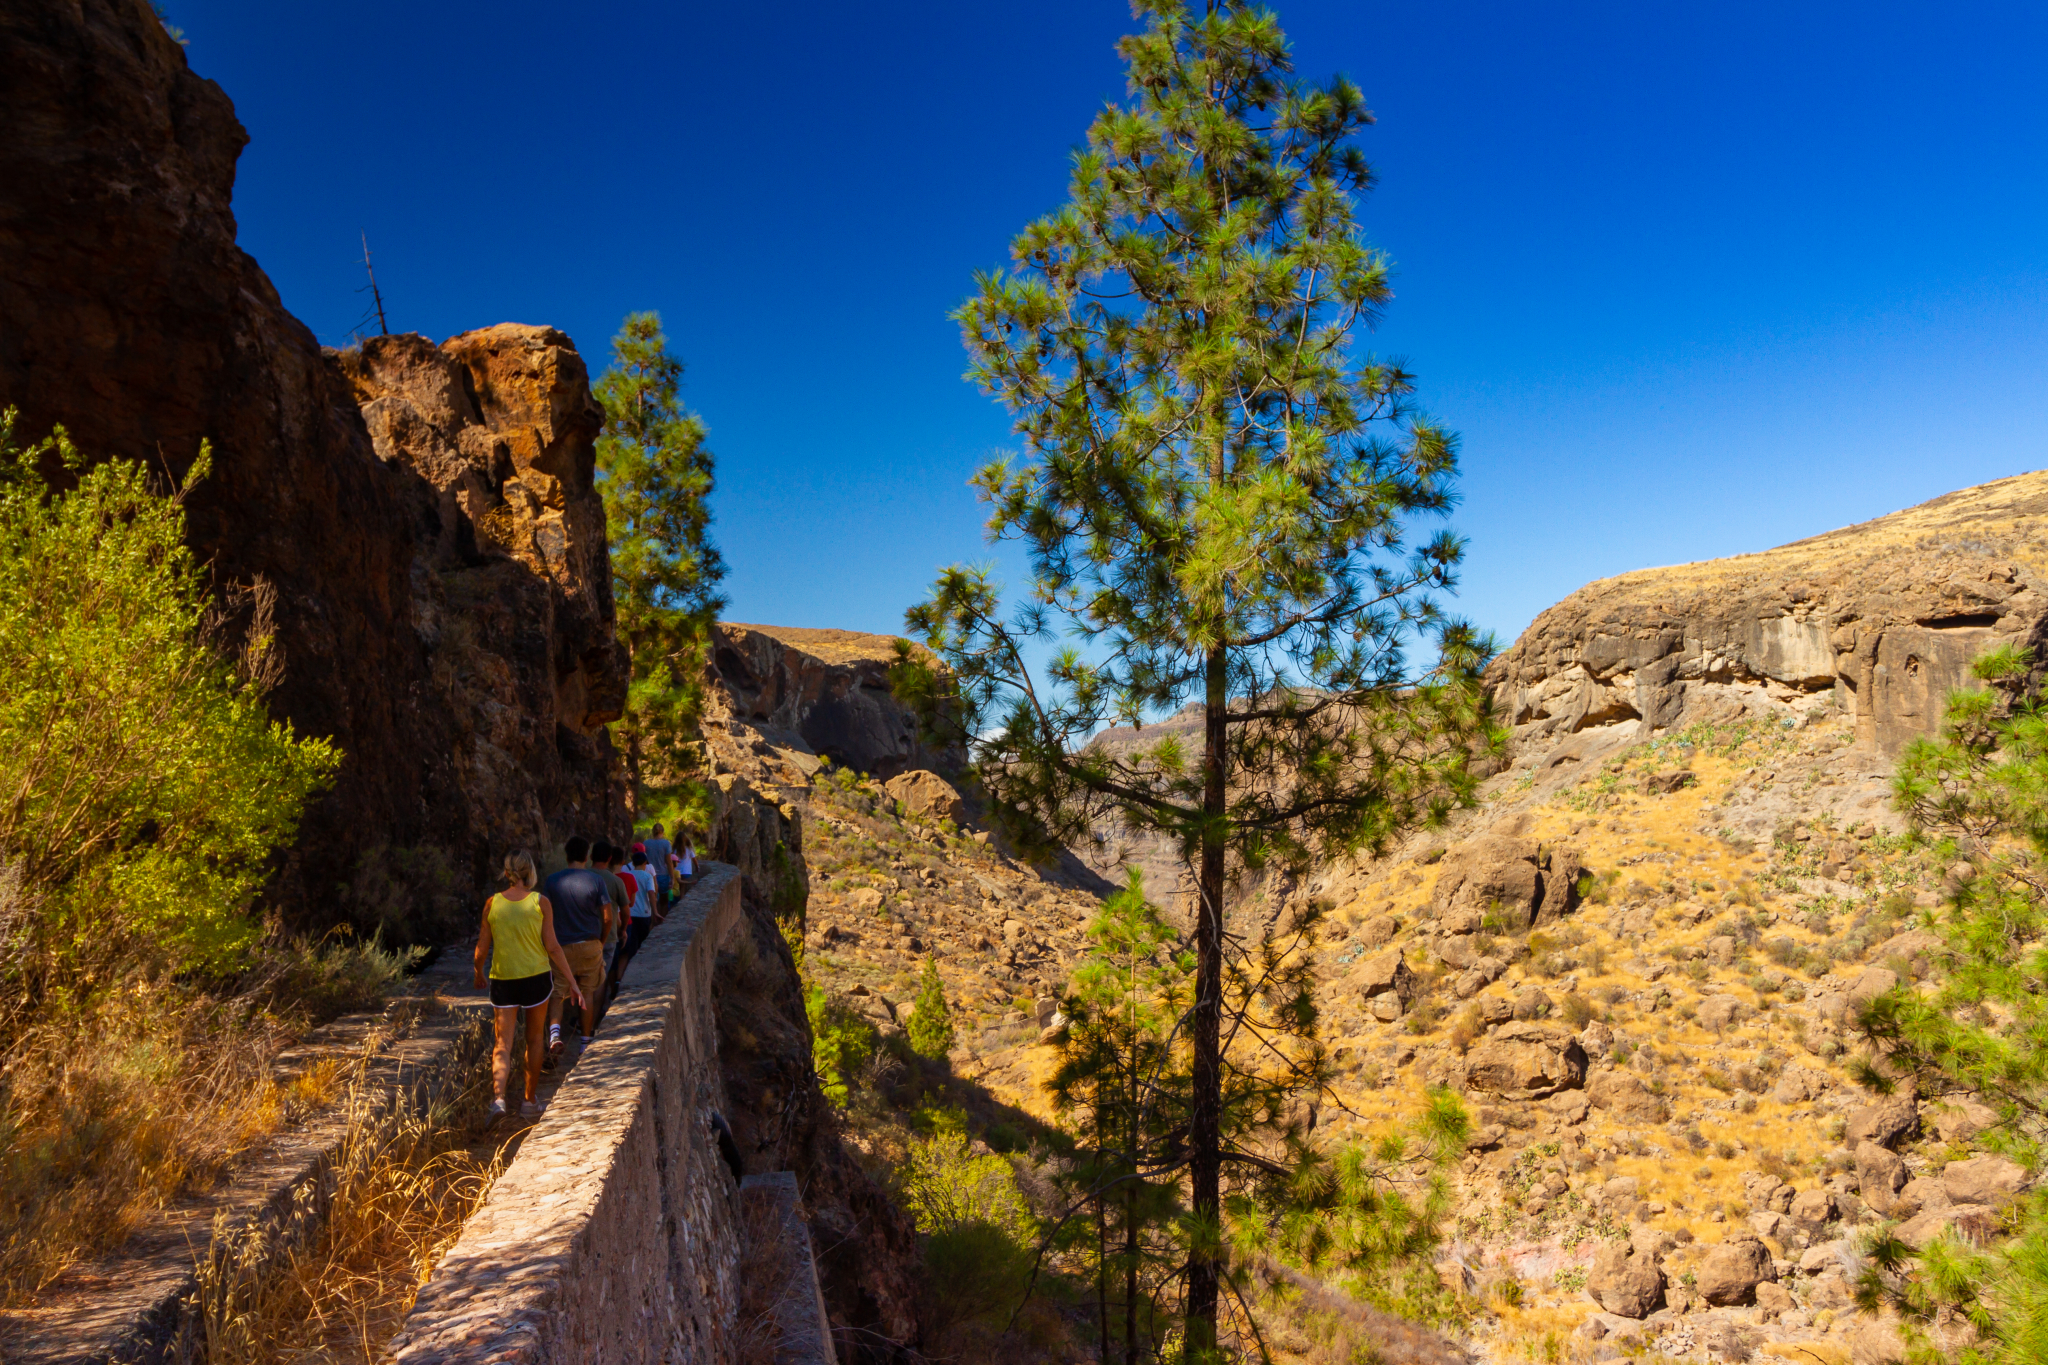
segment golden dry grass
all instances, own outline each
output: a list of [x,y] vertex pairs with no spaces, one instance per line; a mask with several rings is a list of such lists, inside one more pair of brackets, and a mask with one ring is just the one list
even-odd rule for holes
[[150,1214],[186,1190],[209,1184],[243,1151],[331,1098],[336,1072],[329,1066],[279,1085],[269,1066],[289,1032],[272,1017],[160,983],[138,982],[101,997],[89,1010],[54,1012],[18,1030],[0,1071],[0,1228],[0,1307],[24,1305],[75,1262],[115,1249]]
[[303,1246],[274,1248],[258,1235],[233,1243],[217,1237],[215,1254],[201,1270],[202,1325],[207,1358],[212,1365],[310,1365],[314,1362],[375,1362],[411,1308],[421,1287],[496,1179],[510,1144],[479,1143],[482,1123],[473,1095],[455,1109],[422,1114],[403,1109],[379,1113],[358,1082],[349,1089],[350,1123],[336,1160],[335,1184],[326,1220]]

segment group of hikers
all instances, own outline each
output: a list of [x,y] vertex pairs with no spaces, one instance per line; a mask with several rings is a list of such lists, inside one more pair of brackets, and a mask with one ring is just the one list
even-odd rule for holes
[[523,1035],[525,1047],[523,1118],[538,1118],[537,1089],[541,1073],[556,1068],[565,1050],[564,1015],[569,1006],[577,1010],[581,1045],[589,1045],[604,1009],[622,988],[625,970],[650,933],[696,876],[696,853],[685,831],[673,843],[658,822],[649,837],[629,845],[571,837],[564,846],[566,866],[541,882],[531,853],[521,850],[507,855],[501,872],[508,888],[486,902],[474,960],[475,986],[489,989],[495,1024],[492,1118],[506,1114],[514,1050]]

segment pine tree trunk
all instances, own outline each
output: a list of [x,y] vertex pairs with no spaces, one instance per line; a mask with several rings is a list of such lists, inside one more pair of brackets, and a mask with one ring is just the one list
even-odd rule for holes
[[1124,1365],[1139,1365],[1137,1294],[1138,1290],[1139,1238],[1134,1206],[1135,1200],[1134,1182],[1126,1181],[1124,1198],[1125,1263],[1124,1308]]
[[[1191,1019],[1192,1067],[1192,1110],[1190,1122],[1190,1182],[1194,1219],[1205,1238],[1220,1231],[1220,1021],[1224,878],[1225,748],[1227,712],[1225,653],[1219,646],[1210,650],[1206,663],[1204,782],[1204,815],[1198,883],[1196,996]],[[1189,1262],[1185,1328],[1189,1353],[1213,1351],[1216,1341],[1220,1272],[1217,1244],[1205,1240],[1194,1248]]]

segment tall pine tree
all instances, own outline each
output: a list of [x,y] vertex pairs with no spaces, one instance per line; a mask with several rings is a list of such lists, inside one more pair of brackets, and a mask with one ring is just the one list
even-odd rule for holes
[[684,364],[670,354],[657,313],[629,314],[612,344],[614,363],[594,388],[607,420],[597,443],[597,462],[605,501],[619,635],[631,652],[633,676],[620,729],[639,816],[700,824],[706,815],[700,790],[688,775],[698,766],[703,663],[711,625],[725,602],[717,589],[725,567],[709,536],[713,464],[702,419],[682,406],[679,393]]
[[[951,668],[944,680],[905,653],[899,685],[929,702],[947,692],[997,820],[1018,843],[1042,850],[1119,830],[1170,837],[1196,872],[1195,983],[1185,1028],[1190,1050],[1187,1180],[1194,1232],[1185,1269],[1184,1327],[1192,1359],[1215,1351],[1224,1257],[1221,1220],[1227,1057],[1223,1034],[1230,889],[1238,875],[1370,850],[1472,798],[1472,752],[1495,741],[1478,678],[1491,645],[1441,610],[1463,548],[1448,530],[1411,547],[1411,522],[1452,507],[1456,439],[1413,411],[1409,373],[1354,351],[1354,336],[1391,297],[1386,259],[1362,241],[1354,207],[1373,177],[1353,138],[1372,118],[1353,84],[1297,82],[1277,19],[1247,4],[1213,0],[1198,12],[1168,0],[1136,0],[1146,30],[1122,40],[1131,99],[1100,113],[1075,161],[1069,204],[1022,231],[1008,272],[987,274],[958,314],[977,381],[1014,411],[1025,454],[979,474],[992,538],[1021,540],[1033,566],[1030,592],[1011,614],[988,570],[948,569],[906,622]],[[1140,725],[1192,701],[1200,737],[1112,747],[1087,743],[1105,724]],[[1062,631],[1077,640],[1034,670],[1036,643]]]

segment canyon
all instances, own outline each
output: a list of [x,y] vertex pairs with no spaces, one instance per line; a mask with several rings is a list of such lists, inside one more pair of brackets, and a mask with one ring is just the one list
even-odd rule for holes
[[[1537,618],[1486,674],[1509,747],[1473,806],[1374,860],[1345,859],[1259,886],[1238,927],[1254,937],[1281,910],[1313,900],[1327,911],[1316,1002],[1338,1079],[1312,1115],[1319,1140],[1368,1140],[1405,1120],[1431,1085],[1458,1090],[1474,1116],[1436,1273],[1470,1311],[1446,1350],[1490,1360],[1625,1356],[1895,1359],[1896,1326],[1852,1309],[1857,1237],[1887,1219],[1922,1241],[1946,1226],[1984,1237],[2031,1176],[1977,1150],[1984,1111],[1965,1097],[1873,1096],[1853,1084],[1855,1002],[1940,971],[1935,941],[1918,924],[1952,873],[1907,840],[1889,794],[1891,767],[1986,648],[2048,644],[2048,474],[2026,473],[1756,555],[1633,572],[1587,585]],[[214,465],[187,500],[190,533],[235,631],[274,630],[283,654],[274,714],[348,756],[272,883],[276,908],[307,929],[341,923],[403,943],[455,944],[505,848],[629,826],[631,795],[607,730],[623,708],[631,663],[617,639],[588,366],[571,338],[549,327],[502,323],[437,341],[405,334],[323,349],[236,242],[230,198],[244,130],[141,0],[5,1],[0,7],[0,392],[34,438],[61,424],[89,457],[136,459],[178,480],[208,442]],[[1171,849],[1098,847],[1034,867],[980,827],[966,753],[933,747],[888,687],[895,639],[841,630],[721,622],[706,661],[707,853],[721,864],[706,941],[673,944],[680,1004],[638,1018],[647,1056],[602,1072],[620,1135],[688,1111],[697,1127],[662,1129],[689,1195],[655,1163],[606,1169],[659,1216],[715,1223],[701,1257],[735,1257],[740,1240],[698,1187],[722,1176],[706,1143],[715,1112],[749,1176],[790,1174],[815,1256],[818,1296],[843,1358],[889,1358],[921,1340],[919,1245],[890,1185],[911,1130],[892,1120],[852,1133],[815,1076],[806,988],[890,1038],[904,1030],[920,964],[935,961],[960,1028],[935,1082],[970,1111],[980,1152],[1021,1153],[1027,1125],[1051,1120],[1043,1090],[1059,1001],[1101,895],[1133,864],[1169,900],[1182,874]],[[692,1305],[732,1303],[731,1265],[704,1260],[673,1272],[708,1284]],[[429,1292],[414,1359],[457,1312],[446,1285]],[[490,1281],[489,1220],[462,1244],[461,1275]],[[883,1097],[907,1084],[881,1064],[860,1085]],[[1311,1359],[1315,1343],[1282,1322],[1281,1353]],[[506,1191],[544,1207],[554,1187],[514,1181]],[[671,1255],[653,1239],[617,1255]]]

